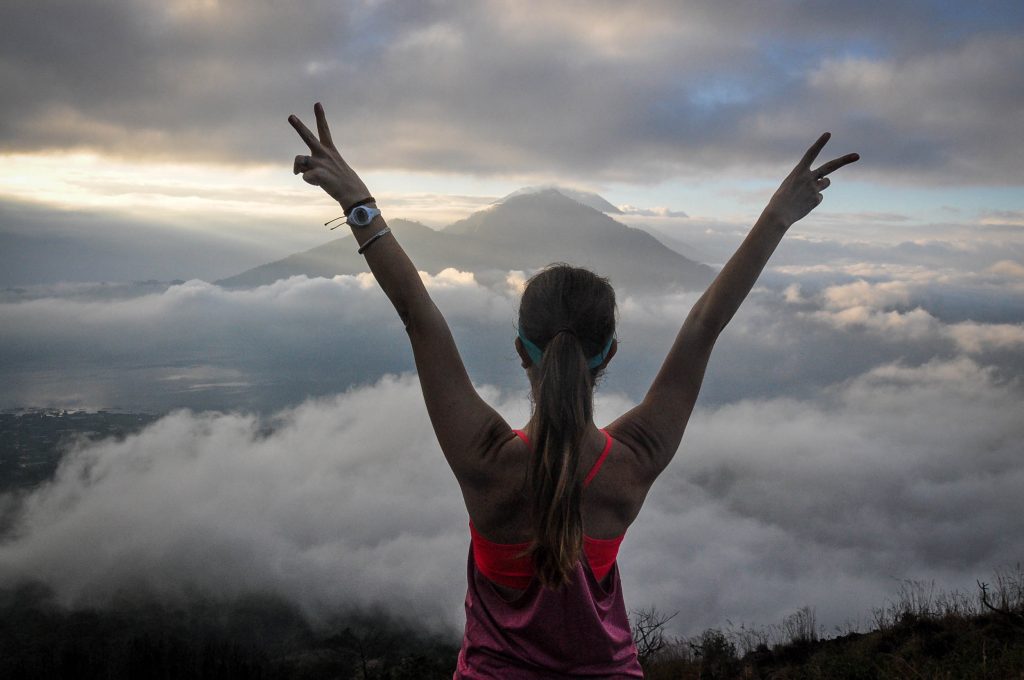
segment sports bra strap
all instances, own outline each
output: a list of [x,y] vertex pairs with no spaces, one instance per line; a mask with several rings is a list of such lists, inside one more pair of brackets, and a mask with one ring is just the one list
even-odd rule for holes
[[591,481],[597,474],[608,455],[612,445],[612,439],[609,433],[602,429],[601,432],[605,434],[606,440],[605,446],[602,452],[594,464],[584,481],[584,487],[588,486]]
[[[584,487],[588,486],[592,480],[597,474],[608,455],[612,445],[612,436],[603,428],[599,430],[606,436],[606,442],[603,450],[587,475],[584,481]],[[517,429],[513,431],[532,449],[532,445],[524,431]]]

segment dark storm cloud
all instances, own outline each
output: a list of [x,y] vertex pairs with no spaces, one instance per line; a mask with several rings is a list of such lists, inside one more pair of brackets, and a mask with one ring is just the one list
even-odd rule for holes
[[310,118],[310,103],[322,98],[334,123],[336,140],[360,168],[400,168],[488,173],[533,172],[644,179],[786,159],[825,126],[873,160],[873,172],[915,180],[1002,181],[1021,175],[1019,141],[1004,133],[1019,128],[1024,56],[1017,39],[1022,12],[1001,2],[951,10],[943,3],[784,4],[660,3],[425,3],[369,2],[264,4],[186,0],[175,2],[13,2],[0,9],[0,78],[6,95],[0,105],[0,144],[9,151],[86,146],[117,154],[281,163],[303,149],[284,119],[292,111]]

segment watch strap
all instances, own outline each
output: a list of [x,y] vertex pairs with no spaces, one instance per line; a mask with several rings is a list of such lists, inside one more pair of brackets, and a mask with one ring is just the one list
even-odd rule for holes
[[351,211],[357,207],[371,203],[376,203],[375,198],[371,196],[360,200],[359,200],[351,204],[347,207],[343,206],[343,210],[346,217],[351,213]]

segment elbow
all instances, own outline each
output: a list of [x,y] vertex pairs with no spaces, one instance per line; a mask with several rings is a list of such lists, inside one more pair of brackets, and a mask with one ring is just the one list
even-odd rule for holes
[[411,318],[407,308],[401,307],[396,306],[396,310],[406,332],[411,335],[411,331],[410,327],[411,323]]
[[700,300],[691,310],[686,323],[697,333],[702,337],[710,340],[714,342],[724,328],[727,322],[708,314]]
[[410,300],[403,304],[396,304],[395,308],[408,335],[412,336],[424,329],[432,326],[440,315],[439,311],[428,295],[424,294],[422,298]]

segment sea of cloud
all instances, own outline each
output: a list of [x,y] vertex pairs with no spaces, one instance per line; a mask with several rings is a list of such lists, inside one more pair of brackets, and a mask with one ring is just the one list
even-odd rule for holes
[[[0,359],[0,371],[7,379],[1,405],[91,407],[132,405],[136,409],[257,407],[262,410],[294,404],[311,394],[333,394],[352,385],[373,381],[386,372],[399,373],[413,368],[411,353],[400,321],[371,274],[323,279],[300,276],[251,290],[229,290],[197,279],[170,286],[73,284],[24,288],[0,304],[0,341],[5,349]],[[471,360],[500,342],[512,356],[512,298],[477,284],[471,275],[450,270],[426,278],[436,301],[447,314],[456,335],[465,337],[464,351]]]
[[[200,281],[141,289],[80,285],[27,288],[0,301],[1,372],[7,405],[112,406],[147,396],[153,410],[184,406],[124,442],[98,442],[69,452],[54,481],[27,497],[14,533],[0,546],[0,583],[30,576],[49,581],[66,602],[104,602],[127,587],[171,597],[196,591],[226,596],[253,590],[278,592],[316,618],[347,607],[378,605],[441,630],[459,628],[468,544],[465,509],[431,432],[402,326],[372,277],[365,275],[317,279],[296,277],[251,290],[228,290]],[[803,605],[814,606],[825,627],[865,618],[906,578],[935,580],[940,587],[968,589],[993,568],[1020,560],[1024,429],[1021,418],[1024,328],[1019,260],[1003,258],[977,270],[938,271],[905,263],[786,265],[768,272],[719,341],[679,455],[657,484],[623,546],[620,560],[628,605],[683,612],[672,624],[683,634],[732,621],[772,623]],[[447,318],[479,390],[517,427],[529,417],[525,380],[512,347],[517,299],[526,272],[486,285],[467,272],[449,270],[423,279]],[[598,391],[597,421],[606,424],[639,400],[698,293],[670,292],[619,298],[620,351]],[[1001,311],[979,321],[963,313],[973,307]]]
[[[825,627],[868,617],[903,579],[934,579],[942,588],[967,588],[993,568],[1019,560],[1024,468],[1020,380],[1007,381],[968,357],[912,366],[890,362],[825,390],[816,399],[752,399],[696,409],[678,455],[655,487],[622,548],[620,563],[628,605],[682,612],[675,630],[688,634],[730,620],[771,624],[802,605],[814,606]],[[80,447],[67,455],[54,481],[28,496],[14,533],[0,546],[0,583],[28,577],[45,580],[68,604],[102,604],[125,592],[138,590],[170,599],[198,592],[224,598],[254,591],[283,595],[315,619],[356,607],[377,607],[439,630],[459,630],[469,536],[458,486],[436,444],[415,377],[408,373],[267,416],[235,413],[175,411],[133,437]],[[530,407],[523,397],[485,386],[480,391],[512,423],[523,423]],[[634,402],[614,392],[598,397],[598,420],[609,421]]]
[[[396,314],[369,274],[328,279],[298,276],[253,289],[225,289],[198,279],[176,284],[40,284],[7,289],[0,294],[0,374],[0,407],[41,406],[90,408],[115,407],[162,412],[173,408],[274,410],[376,381],[381,375],[413,371],[412,354]],[[914,364],[966,355],[1011,377],[1023,370],[1020,349],[1024,342],[1024,250],[1017,235],[971,241],[950,234],[917,249],[873,247],[832,238],[809,242],[803,227],[784,243],[716,347],[702,393],[703,402],[712,406],[745,398],[786,395],[807,398],[828,385],[863,373],[882,363],[903,360]],[[451,326],[473,379],[505,389],[525,390],[526,383],[513,349],[518,298],[525,272],[510,272],[506,279],[479,280],[470,273],[450,270],[423,278]],[[654,295],[620,291],[618,337],[622,350],[606,376],[606,385],[634,400],[640,400],[699,292],[669,291]],[[686,239],[711,255],[735,247],[737,239],[728,229],[706,229],[703,235],[692,228]],[[932,250],[943,253],[942,266],[932,265]]]

